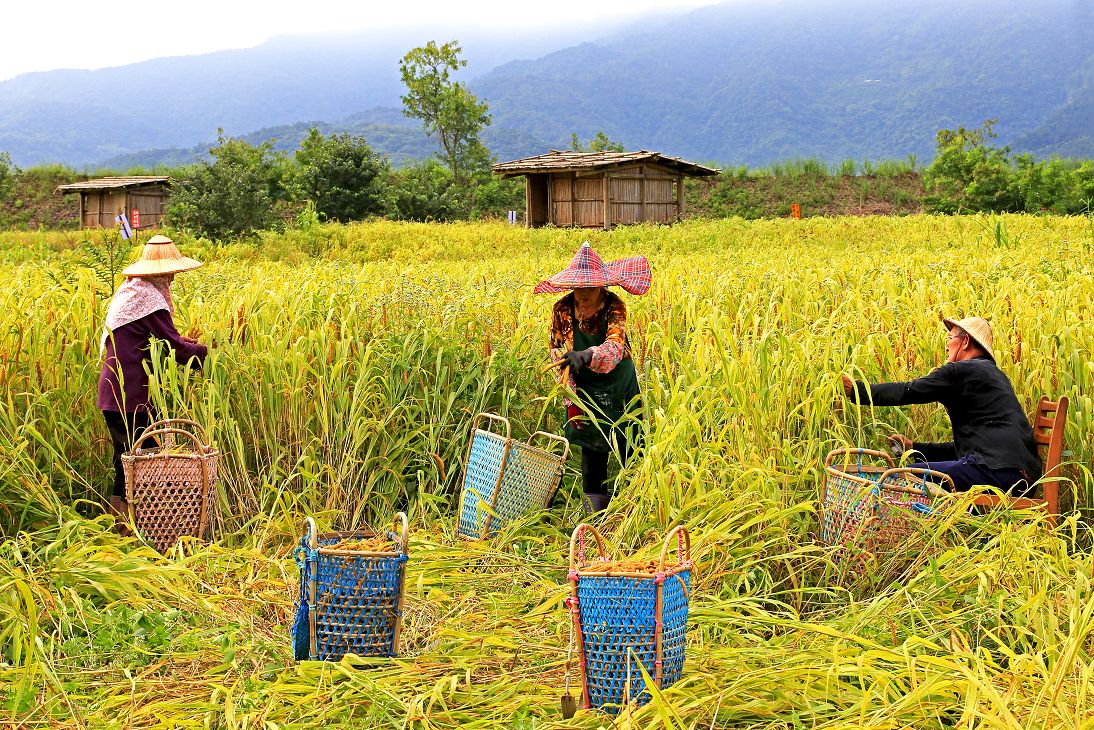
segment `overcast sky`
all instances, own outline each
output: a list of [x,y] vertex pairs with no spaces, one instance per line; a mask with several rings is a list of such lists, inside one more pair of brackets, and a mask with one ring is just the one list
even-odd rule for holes
[[196,54],[219,50],[252,47],[275,35],[407,26],[420,22],[454,22],[465,28],[470,24],[531,28],[571,21],[589,22],[631,16],[657,9],[687,9],[713,3],[718,0],[554,0],[548,3],[501,0],[272,0],[245,3],[228,0],[154,0],[150,2],[116,4],[94,0],[35,0],[3,3],[3,30],[0,34],[0,81],[25,72],[69,68],[86,69],[120,65],[158,57]]

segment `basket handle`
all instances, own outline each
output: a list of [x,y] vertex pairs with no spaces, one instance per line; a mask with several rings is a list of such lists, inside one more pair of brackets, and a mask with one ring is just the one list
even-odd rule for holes
[[189,438],[193,444],[197,453],[204,455],[208,453],[208,447],[201,442],[196,435],[186,430],[175,428],[160,428],[153,430],[150,427],[143,432],[141,436],[133,445],[130,452],[131,454],[138,455],[141,444],[146,440],[150,438],[162,435],[172,435],[177,434]]
[[678,525],[669,532],[665,537],[660,555],[658,573],[664,573],[667,558],[672,546],[672,539],[675,535],[677,539],[677,548],[678,564],[682,564],[690,561],[690,535],[687,529],[684,525]]
[[182,426],[187,426],[194,430],[198,436],[204,443],[209,444],[210,442],[207,430],[204,426],[194,420],[188,419],[174,418],[176,419],[164,419],[151,424],[148,428],[161,428],[165,427],[178,428]]
[[895,467],[895,463],[893,459],[889,454],[876,450],[860,448],[841,448],[833,450],[827,455],[824,465],[826,469],[830,467],[837,456],[849,456],[854,455],[858,456],[861,463],[861,456],[869,456],[883,459],[887,463],[890,468]]
[[569,454],[570,448],[569,441],[564,437],[554,434],[542,431],[537,431],[530,436],[527,442],[530,446],[536,437],[540,436],[547,439],[563,443],[563,449],[561,461],[565,462]]
[[313,517],[308,516],[305,520],[305,529],[307,542],[310,548],[314,549],[318,548],[318,531],[316,522]]
[[[604,547],[604,538],[595,527],[587,523],[581,523],[575,529],[571,537],[570,544],[569,557],[570,569],[573,570],[586,563],[584,552],[585,538],[585,533],[587,530],[591,531],[595,539],[599,558],[606,559],[606,553]],[[580,563],[574,559],[579,558]]]
[[482,412],[477,415],[473,421],[472,430],[473,432],[478,429],[481,421],[486,420],[499,423],[504,425],[505,433],[504,435],[507,440],[511,437],[511,427],[510,422],[507,418],[490,413]]
[[933,475],[941,478],[944,482],[948,483],[948,491],[952,492],[956,491],[955,485],[953,479],[949,475],[939,471],[928,468],[912,467],[903,467],[899,468],[892,468],[885,471],[879,479],[879,483],[883,483],[886,478],[901,474],[912,476],[921,476],[923,484],[923,494],[937,497],[937,493],[945,493],[946,490],[941,489],[937,484],[930,483],[927,477]]
[[395,523],[396,527],[401,526],[401,533],[399,538],[398,538],[404,555],[408,553],[408,519],[406,513],[401,511],[397,513]]

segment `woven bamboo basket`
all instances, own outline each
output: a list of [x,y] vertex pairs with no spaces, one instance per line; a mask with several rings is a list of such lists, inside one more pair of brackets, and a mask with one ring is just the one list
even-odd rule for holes
[[[460,535],[466,538],[481,539],[489,537],[501,530],[507,523],[530,512],[547,508],[561,481],[565,462],[569,453],[569,444],[566,438],[540,431],[531,435],[527,442],[511,439],[511,423],[505,417],[481,412],[473,421],[471,441],[468,448],[457,528]],[[562,445],[560,454],[533,444],[538,440]],[[503,429],[504,433],[487,430],[491,425]]]
[[[821,543],[829,545],[857,545],[873,552],[896,547],[917,531],[917,524],[935,512],[939,497],[954,490],[953,480],[947,475],[930,469],[905,467],[897,468],[891,458],[883,452],[865,449],[838,449],[829,453],[825,462],[826,475],[822,496]],[[862,462],[864,456],[882,460],[885,465],[879,466]],[[836,464],[836,458],[843,456],[843,461]]]
[[[583,678],[582,702],[586,709],[596,708],[615,715],[631,701],[641,707],[651,699],[640,668],[645,669],[658,689],[668,688],[681,678],[685,659],[687,622],[693,565],[690,558],[690,537],[685,526],[677,526],[666,535],[656,567],[649,572],[614,572],[595,569],[595,563],[608,561],[603,537],[592,525],[580,524],[571,537],[569,578],[573,591],[568,599]],[[585,554],[586,533],[591,533],[596,543],[597,555],[590,561]],[[677,555],[675,563],[670,563],[669,554],[675,542]]]
[[[134,443],[132,449],[121,457],[125,479],[126,493],[135,526],[141,535],[161,553],[165,553],[183,536],[202,537],[207,526],[211,491],[218,477],[219,451],[211,446],[206,430],[194,421],[182,419],[167,419],[152,423]],[[152,442],[152,447],[145,448],[146,442]],[[156,439],[163,438],[162,446]]]
[[[305,607],[309,659],[337,661],[347,654],[374,657],[397,656],[401,628],[405,588],[405,572],[408,559],[408,523],[405,513],[398,512],[395,525],[399,532],[392,531],[382,535],[370,530],[331,532],[319,534],[313,517],[306,518],[306,532],[294,554],[301,571],[299,607]],[[348,540],[370,540],[385,536],[390,543],[391,550],[373,551],[336,548],[338,544]]]

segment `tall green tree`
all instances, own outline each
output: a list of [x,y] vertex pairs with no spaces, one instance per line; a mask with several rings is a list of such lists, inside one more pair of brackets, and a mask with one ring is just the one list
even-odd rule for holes
[[571,150],[578,152],[599,152],[608,151],[621,152],[625,151],[623,144],[611,141],[603,131],[598,131],[587,146],[583,145],[579,137],[576,132],[571,134]]
[[166,213],[171,225],[215,240],[245,237],[259,230],[277,228],[280,222],[274,205],[287,197],[285,181],[287,165],[284,155],[273,152],[270,142],[255,146],[238,139],[228,138],[218,129],[218,146],[210,150],[212,160],[198,164],[190,174],[182,176],[173,187]]
[[998,148],[989,143],[998,136],[992,131],[997,119],[989,119],[978,128],[941,129],[936,134],[936,157],[924,172],[924,183],[928,193],[924,201],[928,208],[936,212],[987,211],[1004,212],[1020,210],[1022,203],[1020,193],[1015,184],[1009,146]]
[[19,168],[13,164],[12,159],[7,151],[0,151],[0,200],[4,200],[15,186],[15,181],[21,172]]
[[325,137],[313,127],[294,157],[299,167],[295,182],[297,197],[314,202],[316,211],[322,218],[346,222],[384,214],[390,209],[388,178],[390,167],[385,157],[373,151],[363,137],[340,134]]
[[408,92],[402,97],[405,116],[422,120],[427,133],[436,137],[441,146],[444,158],[457,186],[466,186],[475,173],[482,170],[491,160],[479,137],[482,130],[491,123],[487,104],[478,100],[463,84],[452,79],[450,75],[468,63],[461,57],[462,47],[454,40],[439,46],[432,41],[407,53],[400,61],[400,71]]

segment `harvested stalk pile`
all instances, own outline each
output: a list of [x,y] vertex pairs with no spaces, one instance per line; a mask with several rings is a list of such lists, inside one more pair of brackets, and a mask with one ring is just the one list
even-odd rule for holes
[[[654,575],[658,572],[659,562],[655,559],[644,560],[636,559],[620,559],[608,561],[594,560],[578,568],[579,573],[630,573]],[[673,567],[670,563],[665,569],[670,569]]]
[[369,552],[398,552],[398,545],[391,539],[384,536],[375,536],[377,537],[359,538],[349,538],[330,545],[322,546],[326,549],[344,551]]

